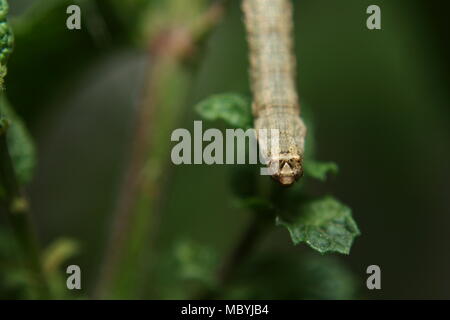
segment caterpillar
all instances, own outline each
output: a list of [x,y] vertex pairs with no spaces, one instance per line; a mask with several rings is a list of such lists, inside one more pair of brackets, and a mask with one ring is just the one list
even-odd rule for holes
[[[252,109],[257,137],[260,148],[265,155],[272,177],[283,185],[290,185],[303,175],[304,144],[307,130],[300,116],[300,109],[296,87],[296,61],[293,46],[293,10],[291,0],[243,0],[242,8],[244,13],[249,49],[251,87],[253,95]],[[278,131],[278,136],[270,135],[268,139],[262,139],[259,133],[261,129]],[[276,142],[278,146],[278,152],[272,152],[272,147]]]

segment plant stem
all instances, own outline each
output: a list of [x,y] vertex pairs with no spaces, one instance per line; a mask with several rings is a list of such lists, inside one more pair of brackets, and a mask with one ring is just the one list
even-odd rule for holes
[[131,268],[138,269],[137,255],[140,255],[140,244],[144,241],[152,223],[155,224],[155,218],[152,222],[150,217],[160,190],[161,175],[156,174],[163,169],[166,158],[160,151],[150,154],[150,150],[156,149],[157,132],[166,132],[169,128],[164,128],[156,120],[164,115],[156,114],[155,105],[162,105],[156,89],[157,80],[170,74],[166,64],[156,58],[151,60],[155,66],[149,66],[148,77],[143,100],[136,116],[136,124],[129,162],[120,191],[114,220],[101,275],[101,280],[95,296],[102,297],[109,294],[115,297],[131,294],[133,284],[131,279],[124,279],[124,277],[132,272]]
[[217,298],[218,294],[226,287],[241,265],[253,252],[256,248],[261,238],[264,234],[271,221],[268,217],[267,212],[260,212],[259,210],[255,210],[252,214],[251,218],[245,229],[237,242],[228,255],[224,260],[217,273],[216,280],[217,278],[217,286],[215,290],[207,289],[195,297],[200,300],[207,300]]
[[154,240],[158,218],[156,213],[160,197],[167,183],[170,133],[175,127],[180,118],[180,111],[189,89],[193,72],[187,68],[187,62],[192,60],[196,48],[209,32],[222,18],[226,1],[216,1],[204,14],[191,30],[183,25],[173,27],[173,21],[167,21],[168,29],[163,29],[150,41],[148,74],[141,104],[137,115],[132,148],[128,165],[120,191],[110,238],[108,242],[99,282],[95,294],[95,298],[109,297],[128,298],[137,296],[136,288],[141,282],[140,275],[143,256],[151,250],[151,243],[148,239],[150,233]]
[[39,247],[34,228],[31,222],[27,200],[24,196],[18,184],[11,159],[9,153],[5,134],[0,135],[0,187],[3,189],[0,201],[0,210],[5,213],[12,227],[14,234],[22,252],[22,254],[29,277],[33,294],[37,299],[48,299],[51,297],[48,283],[43,271]]
[[256,247],[268,224],[267,219],[257,212],[255,212],[249,223],[240,238],[236,245],[226,259],[219,271],[218,278],[218,282],[221,287],[227,284],[239,267],[252,252]]

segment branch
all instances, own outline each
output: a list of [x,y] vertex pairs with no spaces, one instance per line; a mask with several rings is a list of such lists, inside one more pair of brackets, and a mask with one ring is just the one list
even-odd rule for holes
[[236,245],[231,252],[220,269],[218,275],[219,286],[225,286],[232,277],[242,262],[252,253],[268,225],[267,220],[255,211],[252,218]]
[[0,200],[0,208],[5,214],[12,227],[14,234],[21,249],[22,254],[33,290],[36,298],[43,299],[47,299],[51,298],[48,283],[43,271],[38,242],[29,214],[28,202],[19,186],[8,149],[5,133],[0,135],[0,185],[3,189],[3,193]]
[[205,12],[200,20],[190,29],[183,25],[174,25],[173,21],[167,21],[167,29],[163,29],[150,41],[149,56],[151,63],[148,68],[146,84],[144,88],[142,101],[136,116],[136,123],[133,134],[134,138],[129,161],[120,190],[113,225],[107,247],[99,282],[95,294],[96,299],[107,296],[128,298],[137,292],[135,286],[141,282],[138,278],[142,253],[151,251],[151,242],[146,240],[150,233],[154,240],[158,219],[156,213],[160,196],[167,180],[167,167],[170,151],[167,139],[179,120],[179,111],[188,92],[192,70],[187,71],[187,62],[191,60],[197,52],[196,48],[203,42],[207,35],[222,19],[226,1],[215,1]]

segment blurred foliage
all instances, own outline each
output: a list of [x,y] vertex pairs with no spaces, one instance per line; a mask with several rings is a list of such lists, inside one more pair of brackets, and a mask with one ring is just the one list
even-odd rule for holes
[[[39,120],[41,115],[46,114],[50,105],[45,103],[57,98],[61,91],[69,91],[84,70],[100,59],[105,57],[112,52],[136,42],[135,38],[138,33],[139,16],[145,12],[148,1],[121,1],[81,0],[76,3],[82,7],[82,29],[78,31],[69,31],[66,27],[66,8],[74,2],[70,0],[37,0],[25,13],[14,19],[12,25],[15,36],[15,52],[9,64],[10,74],[8,78],[8,96],[17,111],[31,127]],[[34,59],[29,59],[31,51]]]
[[71,239],[62,238],[56,240],[44,250],[42,259],[44,271],[48,279],[53,296],[62,299],[78,298],[83,296],[79,292],[67,290],[66,281],[67,275],[65,271],[69,262],[79,253],[79,246],[77,242]]
[[[30,278],[28,267],[25,263],[16,239],[12,233],[6,228],[0,227],[0,299],[39,299],[40,297],[32,285],[34,280]],[[77,252],[77,245],[74,241],[67,239],[58,239],[46,249],[43,257],[44,269],[47,280],[48,279],[53,297],[61,299],[69,299],[79,297],[80,293],[67,290],[66,283],[66,274],[65,272],[67,260],[72,259]]]
[[142,20],[143,20],[141,28],[145,39],[153,39],[157,36],[159,32],[170,29],[174,27],[181,27],[187,30],[197,30],[197,26],[201,21],[201,17],[209,6],[209,1],[205,0],[193,0],[189,2],[189,5],[186,5],[186,1],[182,0],[173,0],[169,1],[161,0],[153,0]]
[[[246,191],[242,187],[242,177],[239,172],[239,177],[234,180],[238,186],[234,189],[243,191],[243,199],[240,200],[240,204],[257,211],[278,213],[276,224],[287,228],[294,244],[305,242],[314,249],[321,253],[336,252],[344,254],[349,254],[353,239],[360,234],[359,230],[352,217],[350,209],[331,197],[304,202],[304,192],[290,192],[294,201],[289,201],[287,206],[282,202],[286,200],[275,199],[272,205],[265,195],[249,194],[248,190],[258,189],[254,179],[249,179]],[[214,121],[219,119],[234,128],[246,129],[251,126],[252,120],[250,100],[236,94],[223,94],[210,97],[201,102],[196,106],[196,110],[204,120]],[[309,157],[305,159],[305,175],[322,181],[326,180],[327,172],[337,173],[337,165],[333,163],[322,163],[311,160],[311,152]],[[287,190],[277,192],[287,194]]]
[[7,22],[8,8],[8,4],[5,0],[1,0],[0,3],[0,63],[0,89],[3,88],[3,80],[6,74],[6,63],[12,51],[13,43],[14,40],[10,26]]
[[154,271],[159,275],[154,281],[154,286],[151,291],[153,297],[157,299],[190,299],[197,298],[195,295],[205,289],[212,289],[216,288],[217,284],[215,273],[219,263],[219,258],[213,249],[209,246],[200,244],[194,241],[187,239],[178,239],[173,246],[165,252],[160,253],[160,259],[155,262]]
[[7,137],[7,144],[19,185],[24,185],[30,182],[35,164],[35,152],[32,140],[24,124],[11,107],[3,94],[3,85],[4,77],[7,72],[6,64],[13,49],[14,39],[13,33],[7,20],[8,10],[8,4],[6,0],[0,0],[0,92],[0,115],[2,123],[0,130],[3,131],[0,135],[5,134],[5,130],[9,130]]
[[[448,298],[450,255],[448,236],[448,150],[449,132],[448,75],[442,67],[449,64],[443,52],[448,51],[445,9],[432,3],[421,4],[417,1],[381,1],[383,13],[383,31],[371,33],[364,28],[365,10],[371,1],[354,0],[347,2],[296,1],[296,46],[299,58],[300,93],[313,107],[301,105],[309,131],[305,167],[305,181],[284,195],[274,194],[269,179],[260,180],[255,167],[211,168],[204,165],[170,169],[164,172],[173,177],[170,190],[164,191],[163,214],[157,251],[139,280],[147,298],[191,298],[204,289],[214,287],[214,275],[219,263],[247,222],[247,211],[287,213],[305,219],[298,211],[318,195],[332,192],[350,204],[365,234],[355,244],[350,257],[345,257],[345,267],[336,256],[311,254],[301,247],[287,248],[286,232],[274,230],[255,255],[243,263],[221,294],[226,298],[307,298],[342,299],[362,297],[357,288],[363,281],[352,276],[347,267],[362,275],[367,264],[378,263],[383,267],[383,280],[390,284],[380,292],[364,292],[373,298]],[[95,105],[102,99],[82,100],[78,97],[86,85],[93,88],[90,96],[107,95],[94,87],[104,75],[87,79],[87,70],[106,70],[98,67],[106,59],[116,58],[105,74],[112,75],[126,88],[132,74],[121,72],[131,64],[117,52],[142,52],[141,58],[146,59],[147,37],[164,27],[164,8],[180,6],[186,0],[96,0],[78,1],[83,10],[83,30],[69,33],[65,27],[65,8],[74,1],[58,0],[36,0],[30,9],[12,20],[17,42],[6,76],[8,99],[31,132],[41,153],[36,178],[30,189],[32,203],[42,239],[46,245],[44,263],[51,274],[51,285],[61,298],[74,298],[63,291],[67,263],[82,264],[85,287],[91,287],[98,276],[98,263],[105,225],[109,224],[111,205],[116,197],[114,179],[101,179],[99,170],[104,168],[110,152],[131,144],[128,138],[117,139],[117,122],[133,112],[133,104],[107,100],[107,108],[100,109]],[[247,82],[244,32],[237,0],[229,18],[208,43],[208,52],[193,83],[190,104],[219,92],[247,92]],[[12,299],[34,297],[27,286],[30,281],[19,253],[20,249],[9,229],[0,225],[0,297]],[[170,17],[170,27],[195,13],[190,10],[177,10],[177,14]],[[328,175],[337,173],[337,165],[326,162],[316,162],[315,158],[336,160],[341,178],[322,183]],[[348,209],[338,207],[338,227],[348,224]],[[0,134],[11,124],[21,123],[1,115]],[[52,119],[74,124],[71,130],[50,125]],[[183,127],[190,125],[195,116],[191,110],[185,110]],[[92,143],[100,132],[111,139]],[[220,98],[213,103],[230,110],[229,100],[223,105]],[[117,173],[121,166],[113,166],[104,175]],[[77,238],[76,242],[61,240],[61,235]],[[191,7],[196,8],[207,2],[197,0]],[[428,7],[441,16],[440,20],[431,15]],[[73,108],[80,101],[87,106],[82,109]],[[85,291],[76,297],[85,297],[90,293]],[[171,98],[170,89],[163,94]]]
[[234,280],[228,284],[222,298],[227,299],[347,299],[357,299],[359,289],[358,280],[336,257],[307,254],[302,256],[277,253],[279,254],[266,254],[262,256],[256,256],[242,266],[238,271]]
[[337,174],[338,172],[338,165],[332,162],[322,162],[310,160],[305,162],[305,174],[310,177],[313,178],[317,179],[323,182],[326,181],[328,173],[329,174]]
[[222,120],[228,125],[234,128],[238,128],[247,129],[252,127],[253,121],[251,110],[251,102],[249,98],[236,94],[222,94],[220,95],[214,95],[199,103],[195,108],[202,118],[209,121]]
[[0,98],[0,113],[8,122],[8,129],[7,142],[9,151],[18,181],[20,185],[25,185],[31,181],[36,162],[36,157],[34,143],[23,122],[15,113],[6,100],[3,94]]
[[28,288],[29,279],[27,278],[27,274],[21,261],[19,254],[19,248],[10,230],[0,226],[0,299],[9,299],[32,298]]

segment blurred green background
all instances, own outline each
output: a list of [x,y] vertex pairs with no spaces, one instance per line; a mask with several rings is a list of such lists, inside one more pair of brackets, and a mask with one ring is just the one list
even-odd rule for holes
[[[449,49],[446,11],[440,1],[294,0],[300,97],[313,118],[318,159],[336,161],[341,173],[326,184],[307,186],[316,192],[332,193],[351,207],[362,233],[356,240],[349,256],[322,257],[304,245],[294,248],[286,230],[274,226],[259,245],[253,259],[242,267],[240,278],[223,296],[232,297],[302,298],[450,299],[450,168]],[[69,31],[65,28],[66,12],[60,9],[49,15],[29,15],[32,31],[22,22],[16,33],[16,49],[10,61],[6,80],[7,96],[32,133],[38,149],[38,164],[34,180],[28,189],[35,224],[44,248],[60,237],[73,239],[79,246],[78,253],[67,262],[82,266],[83,297],[89,295],[101,273],[100,264],[107,240],[123,169],[132,140],[133,115],[138,105],[145,78],[148,51],[133,38],[133,18],[121,19],[122,10],[112,11],[105,1],[78,1],[90,26],[84,23],[82,31]],[[171,256],[189,255],[190,246],[204,248],[206,261],[220,260],[233,245],[249,218],[248,212],[233,207],[229,186],[230,166],[168,166],[165,189],[158,202],[159,219],[151,266],[142,276],[142,296],[146,298],[190,298],[195,290],[171,265]],[[199,61],[187,99],[183,102],[184,114],[177,126],[191,129],[197,117],[192,107],[210,94],[229,92],[249,93],[247,49],[239,1],[232,1],[230,9],[223,22],[212,32]],[[59,1],[64,9],[70,1],[48,0],[42,1],[10,0],[12,22],[19,21],[31,5],[51,6]],[[365,289],[366,267],[373,264],[380,265],[382,272],[382,291]],[[371,31],[366,28],[366,8],[372,4],[380,5],[382,12],[382,31]],[[21,292],[9,288],[5,279],[0,291],[1,298],[21,298]],[[311,287],[323,292],[302,295],[296,289],[297,283],[299,288]],[[346,276],[354,285],[354,289],[343,288]],[[330,272],[322,274],[319,269],[330,264]],[[1,230],[8,230],[5,221],[0,217]],[[324,278],[331,279],[321,286]]]

